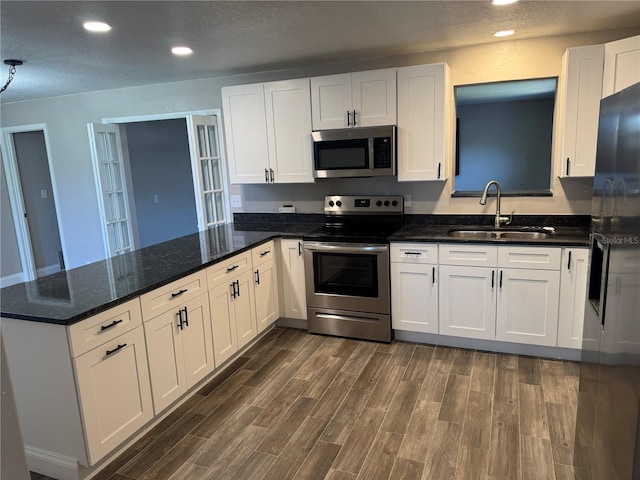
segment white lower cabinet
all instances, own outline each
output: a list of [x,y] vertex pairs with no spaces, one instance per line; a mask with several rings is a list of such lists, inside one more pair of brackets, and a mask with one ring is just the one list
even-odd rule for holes
[[392,326],[393,330],[400,330],[427,333],[438,333],[438,289],[437,244],[395,243],[390,246],[391,258],[390,270],[391,280]]
[[271,241],[264,245],[253,249],[252,251],[255,299],[256,321],[258,333],[262,332],[276,321],[279,316],[278,281],[277,257],[275,249],[275,242]]
[[192,386],[212,372],[215,366],[214,361],[212,333],[208,295],[204,294],[156,317],[144,323],[148,351],[149,367],[155,412],[159,413],[178,399]]
[[281,263],[281,294],[282,316],[293,319],[299,319],[306,320],[307,318],[305,280],[305,272],[302,240],[294,239],[280,239]]
[[440,263],[440,334],[556,347],[558,317],[560,265],[560,249],[555,247],[544,247],[441,244],[439,253]]
[[563,249],[561,267],[560,290],[560,300],[558,326],[558,334],[557,347],[581,349],[582,345],[582,332],[585,309],[588,262],[589,248],[572,247]]
[[143,327],[139,326],[107,343],[73,359],[76,372],[79,402],[82,407],[83,420],[90,465],[94,464],[124,441],[154,417],[153,413]]

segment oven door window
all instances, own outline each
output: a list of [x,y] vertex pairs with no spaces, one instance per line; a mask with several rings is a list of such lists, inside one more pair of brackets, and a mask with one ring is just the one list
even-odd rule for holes
[[378,279],[377,258],[376,254],[319,253],[315,252],[313,257],[314,269],[313,267],[315,293],[322,294],[330,294],[344,296],[369,297],[374,298],[378,297]]
[[315,170],[321,170],[363,169],[369,169],[369,144],[368,139],[353,139],[351,140],[327,141],[318,142],[314,144],[314,148]]

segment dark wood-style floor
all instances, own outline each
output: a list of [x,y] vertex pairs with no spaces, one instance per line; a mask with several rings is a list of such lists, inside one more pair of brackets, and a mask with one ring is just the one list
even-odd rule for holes
[[166,479],[179,480],[232,479],[329,479],[333,480],[378,479],[516,479],[520,480],[573,479],[572,450],[576,411],[579,367],[577,363],[399,342],[387,344],[311,335],[302,330],[275,328],[233,364],[221,377],[213,380],[102,471],[96,480]]

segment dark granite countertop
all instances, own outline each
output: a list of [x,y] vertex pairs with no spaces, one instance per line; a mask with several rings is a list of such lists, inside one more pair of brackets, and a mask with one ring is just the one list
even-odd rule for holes
[[5,318],[19,319],[63,325],[70,325],[192,273],[275,238],[299,237],[316,228],[317,224],[262,223],[258,225],[244,224],[240,225],[228,224],[141,249],[122,255],[43,277],[36,280],[7,287],[0,290],[0,315]]
[[[122,255],[1,289],[0,294],[0,313],[2,317],[64,325],[70,325],[242,252],[275,238],[310,238],[323,220],[323,214],[235,214],[234,223],[216,227]],[[405,215],[404,226],[390,237],[390,241],[439,242],[475,242],[479,241],[448,237],[447,233],[451,228],[478,225],[491,226],[492,216],[430,215]],[[510,242],[520,244],[579,246],[588,246],[588,217],[572,217],[568,216],[548,217],[513,217],[516,225],[542,225],[555,227],[556,232],[550,239]],[[491,243],[506,243],[502,240],[482,240]]]

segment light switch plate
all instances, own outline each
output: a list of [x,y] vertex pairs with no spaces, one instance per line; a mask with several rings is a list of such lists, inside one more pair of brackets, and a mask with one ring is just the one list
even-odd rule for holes
[[236,208],[241,208],[242,204],[241,197],[240,195],[231,195],[230,198],[231,203],[231,207]]
[[405,194],[404,196],[403,194],[404,200],[404,206],[406,207],[410,207],[411,205],[411,195],[409,194]]

